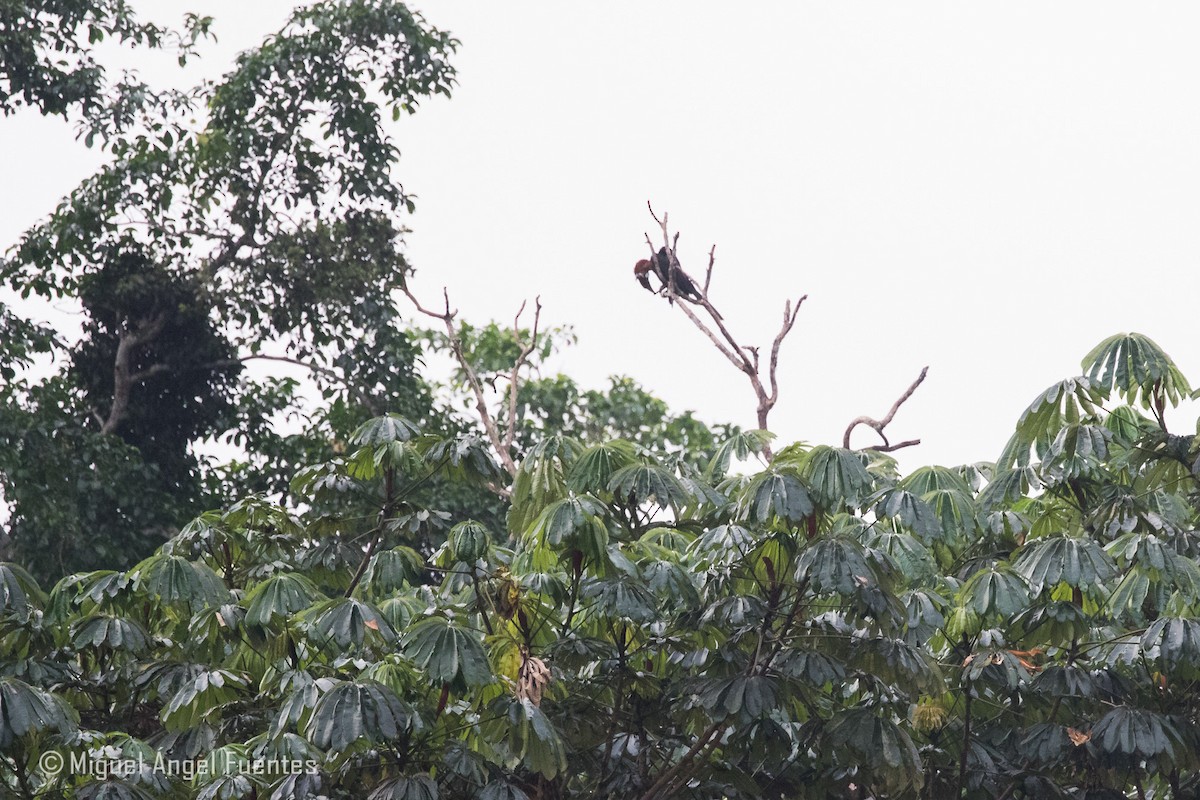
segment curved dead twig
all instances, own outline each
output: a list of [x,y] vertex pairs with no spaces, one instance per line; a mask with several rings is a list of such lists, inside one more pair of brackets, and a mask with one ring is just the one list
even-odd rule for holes
[[907,401],[926,378],[929,367],[925,366],[917,378],[893,404],[885,417],[880,420],[864,416],[860,416],[852,421],[846,430],[843,437],[843,445],[844,449],[850,449],[850,438],[853,431],[858,425],[865,425],[875,430],[883,441],[882,445],[869,446],[863,449],[881,452],[890,452],[922,443],[920,439],[908,440],[893,444],[889,442],[884,430],[891,422],[901,405]]

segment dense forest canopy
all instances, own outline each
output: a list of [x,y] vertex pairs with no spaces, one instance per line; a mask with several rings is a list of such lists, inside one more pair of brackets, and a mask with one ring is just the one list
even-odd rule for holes
[[[625,377],[595,391],[540,369],[574,334],[543,327],[537,298],[509,324],[470,324],[417,280],[402,247],[411,198],[393,178],[398,153],[381,122],[454,87],[453,38],[394,0],[351,0],[308,5],[216,83],[180,93],[108,78],[87,47],[105,36],[192,56],[210,21],[191,16],[179,32],[140,23],[125,2],[39,2],[0,7],[0,109],[65,115],[112,158],[6,254],[1,275],[14,291],[78,301],[86,317],[78,342],[0,306],[0,487],[10,512],[0,549],[0,790],[13,798],[369,798],[373,800],[613,798],[1191,798],[1200,792],[1200,449],[1193,429],[1172,430],[1166,412],[1195,394],[1181,369],[1146,335],[1114,334],[1011,419],[971,421],[1013,431],[1007,447],[972,464],[898,471],[889,425],[925,379],[923,370],[882,418],[854,417],[841,443],[778,443],[766,429],[780,393],[775,370],[804,298],[787,302],[773,342],[748,346],[709,295],[714,255],[704,276],[683,272],[667,217],[632,276],[714,344],[713,362],[749,383],[758,429],[706,424],[663,403]],[[249,379],[245,364],[302,365],[321,394],[316,409],[301,413],[304,389],[295,379]],[[197,457],[197,445],[220,439],[242,454],[228,463]],[[448,386],[430,379],[424,359],[438,353],[456,366]],[[62,369],[36,379],[28,367],[53,355]],[[863,426],[881,441],[852,449],[850,435]],[[286,433],[277,421],[291,414],[301,430]]]

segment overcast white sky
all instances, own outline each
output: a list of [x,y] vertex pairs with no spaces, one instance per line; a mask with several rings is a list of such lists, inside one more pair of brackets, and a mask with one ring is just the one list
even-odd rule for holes
[[[630,268],[645,252],[648,198],[681,230],[680,257],[694,275],[714,242],[719,257],[710,295],[744,343],[770,345],[787,296],[810,295],[781,357],[781,398],[771,425],[784,440],[838,443],[848,421],[861,413],[880,417],[925,364],[930,377],[889,428],[895,438],[921,437],[925,444],[903,453],[904,466],[994,459],[1023,408],[1048,384],[1078,372],[1081,356],[1112,332],[1137,330],[1158,341],[1195,383],[1200,381],[1200,337],[1195,323],[1200,275],[1200,6],[1189,3],[782,3],[472,3],[429,0],[412,5],[461,39],[458,90],[397,124],[401,181],[420,198],[409,241],[418,292],[432,298],[444,284],[467,319],[510,319],[523,299],[541,294],[549,322],[574,324],[581,340],[560,366],[587,386],[601,386],[609,373],[628,373],[678,409],[691,408],[707,419],[753,424],[754,399],[746,383],[679,314],[636,286]],[[0,122],[0,247],[9,245],[97,163],[61,121],[22,114]],[[214,14],[219,41],[190,76],[219,75],[235,54],[281,24],[292,2],[141,2],[153,17],[175,22],[185,9]],[[1185,432],[1195,417],[1177,411],[1168,421]],[[138,60],[147,75],[160,62]]]

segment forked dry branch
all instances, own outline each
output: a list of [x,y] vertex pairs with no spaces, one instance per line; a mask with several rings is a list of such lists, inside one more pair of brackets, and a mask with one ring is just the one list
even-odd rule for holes
[[[807,298],[807,294],[785,301],[781,325],[771,345],[764,375],[759,346],[742,345],[729,329],[724,317],[714,305],[709,295],[714,270],[716,244],[711,247],[702,290],[694,290],[695,282],[682,268],[677,255],[678,231],[672,234],[669,228],[669,215],[664,212],[660,218],[648,200],[647,205],[650,214],[661,230],[662,244],[658,251],[648,232],[645,238],[651,254],[651,263],[664,252],[669,260],[669,268],[658,293],[667,297],[672,306],[677,307],[732,365],[746,376],[757,399],[756,419],[759,429],[768,430],[769,414],[779,400],[778,370],[780,350],[785,339],[791,333],[801,306]],[[918,378],[893,405],[887,416],[880,420],[863,416],[853,421],[843,437],[843,445],[848,449],[850,434],[859,424],[867,425],[876,431],[883,440],[883,444],[866,448],[883,452],[892,451],[921,443],[919,438],[891,444],[883,431],[902,404],[909,398],[924,379],[928,370],[926,366]],[[707,313],[707,321],[691,307],[698,307]],[[678,283],[692,288],[692,292],[679,291]],[[769,446],[763,450],[768,462],[772,456]]]
[[522,347],[508,375],[507,410],[507,423],[502,430],[496,415],[491,412],[482,382],[464,351],[460,327],[456,320],[458,311],[451,309],[447,289],[443,288],[444,307],[442,311],[435,311],[423,305],[406,285],[403,291],[418,311],[429,317],[440,320],[445,328],[453,356],[463,371],[476,402],[476,410],[490,442],[505,470],[515,478],[518,468],[512,454],[516,433],[517,406],[521,371],[536,348],[539,335],[540,316],[542,308],[539,295],[535,300],[534,318],[528,341],[522,341],[520,321],[526,307],[524,301],[513,319],[513,337]]

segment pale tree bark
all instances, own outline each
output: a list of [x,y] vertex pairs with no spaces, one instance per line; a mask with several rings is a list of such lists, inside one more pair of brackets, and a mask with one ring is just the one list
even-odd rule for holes
[[[759,429],[768,430],[769,416],[779,399],[778,375],[780,352],[784,341],[793,329],[801,306],[808,295],[785,301],[780,327],[771,344],[766,364],[762,363],[759,347],[741,344],[728,327],[723,316],[714,305],[709,294],[714,270],[716,244],[710,249],[703,287],[695,297],[679,292],[676,285],[676,274],[684,275],[691,284],[696,283],[681,268],[676,252],[679,234],[669,232],[669,214],[663,213],[659,218],[648,201],[649,212],[661,230],[663,244],[671,263],[669,278],[658,292],[665,295],[713,345],[721,355],[746,377],[756,398],[756,421]],[[879,434],[884,443],[867,449],[887,452],[919,444],[919,438],[891,444],[884,432],[900,407],[924,380],[928,370],[926,366],[918,378],[896,402],[882,421],[863,416],[852,421],[843,438],[844,447],[849,448],[850,433],[860,424],[869,426]],[[650,249],[652,261],[656,256],[656,249],[650,235],[646,234],[646,242]],[[769,462],[773,456],[768,444],[763,454]]]
[[859,425],[865,425],[875,430],[882,440],[883,444],[871,446],[864,449],[882,452],[890,452],[903,448],[921,444],[921,439],[908,440],[895,443],[890,443],[884,431],[887,425],[891,423],[900,406],[907,401],[926,378],[929,369],[927,365],[921,371],[917,378],[893,404],[885,417],[879,420],[864,416],[854,419],[846,430],[843,437],[843,447],[849,450],[851,433]]
[[513,334],[521,349],[509,372],[507,396],[504,401],[507,423],[503,426],[491,409],[482,382],[463,350],[460,325],[456,322],[457,310],[451,310],[447,289],[443,289],[444,308],[440,312],[423,306],[407,286],[403,290],[418,311],[427,316],[441,321],[446,331],[452,354],[462,370],[475,400],[477,414],[491,444],[506,471],[515,478],[519,469],[512,454],[516,435],[516,420],[521,372],[536,348],[539,336],[540,315],[542,308],[540,297],[535,298],[534,318],[528,341],[522,341],[520,321],[527,305],[523,302],[514,319]]
[[112,399],[108,414],[104,417],[97,416],[101,423],[101,432],[106,435],[115,433],[128,414],[129,403],[133,388],[152,376],[168,370],[168,365],[156,364],[137,372],[133,372],[133,360],[137,350],[157,337],[166,323],[166,313],[160,313],[153,318],[126,325],[119,335],[117,351],[114,360],[114,382]]

